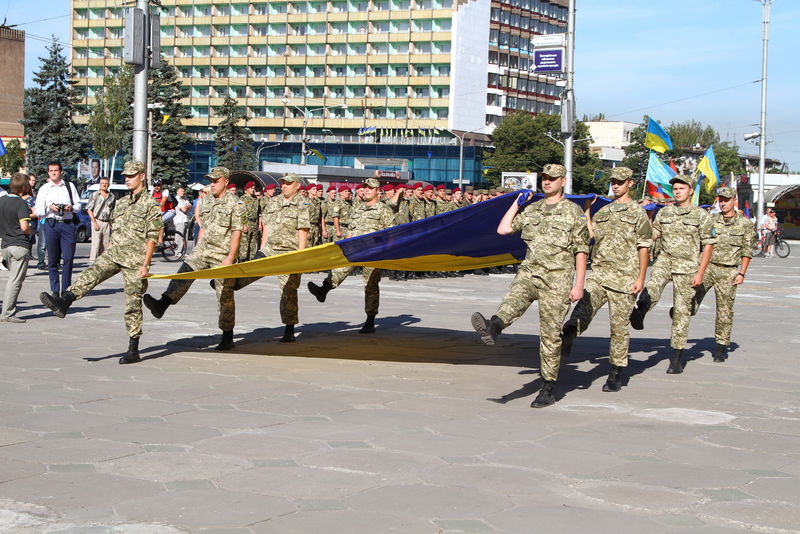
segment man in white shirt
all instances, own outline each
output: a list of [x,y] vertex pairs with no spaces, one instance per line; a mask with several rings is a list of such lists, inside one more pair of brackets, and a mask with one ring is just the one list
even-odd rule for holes
[[[40,188],[35,205],[34,210],[44,228],[47,253],[47,265],[49,273],[51,292],[56,296],[60,295],[61,289],[65,290],[72,284],[72,273],[75,249],[76,219],[76,213],[81,209],[80,198],[74,185],[62,179],[62,167],[59,161],[48,163],[48,173],[49,181]],[[63,258],[63,270],[59,279],[59,264]]]

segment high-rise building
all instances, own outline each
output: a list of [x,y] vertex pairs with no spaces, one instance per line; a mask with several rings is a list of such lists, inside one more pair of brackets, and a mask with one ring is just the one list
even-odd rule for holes
[[0,26],[0,77],[0,136],[6,141],[15,138],[21,138],[24,132],[23,127],[19,122],[23,117],[24,82],[25,32],[17,29]]
[[[381,159],[408,160],[408,166],[422,179],[452,182],[458,169],[456,137],[452,133],[478,132],[467,136],[464,175],[468,182],[480,180],[480,150],[471,145],[492,131],[504,114],[517,109],[532,113],[555,113],[561,90],[557,78],[532,74],[532,36],[565,32],[567,0],[333,0],[329,1],[255,0],[161,0],[161,53],[178,69],[186,91],[185,102],[193,115],[185,124],[198,141],[196,149],[201,153],[219,120],[215,111],[228,96],[236,98],[248,117],[247,126],[264,148],[263,157],[275,161],[300,161],[300,133],[305,129],[308,141],[326,155],[326,164],[382,166]],[[123,11],[118,0],[73,0],[73,68],[86,105],[91,105],[104,77],[114,73],[122,66]]]

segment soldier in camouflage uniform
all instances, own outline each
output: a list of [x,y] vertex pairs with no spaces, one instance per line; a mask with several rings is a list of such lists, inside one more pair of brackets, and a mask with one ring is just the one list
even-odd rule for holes
[[695,302],[692,309],[695,313],[708,291],[713,287],[716,297],[716,309],[715,332],[716,349],[714,355],[714,362],[724,362],[727,357],[734,316],[733,310],[737,287],[744,282],[746,273],[751,260],[755,234],[752,222],[736,212],[736,192],[730,187],[723,187],[718,190],[718,197],[721,213],[711,215],[717,241],[701,285],[696,288]]
[[343,185],[338,188],[339,199],[334,205],[332,214],[334,229],[334,236],[333,241],[342,240],[347,233],[350,222],[352,209],[352,191],[348,186]]
[[418,182],[410,186],[411,194],[408,201],[409,203],[409,210],[411,221],[416,221],[425,217],[424,212],[424,207],[422,204],[422,184]]
[[53,311],[58,317],[63,318],[73,302],[86,296],[94,287],[121,271],[124,283],[125,303],[124,318],[129,338],[129,349],[118,363],[126,364],[140,361],[139,342],[142,332],[143,317],[142,310],[142,295],[146,289],[148,272],[159,234],[163,227],[161,208],[145,187],[145,164],[140,161],[127,161],[122,172],[130,194],[118,200],[112,218],[113,231],[110,246],[59,298],[44,292],[39,297],[43,304]]
[[653,223],[654,236],[661,242],[661,251],[652,268],[649,280],[638,299],[637,306],[631,314],[631,326],[638,331],[643,329],[645,316],[657,303],[665,286],[672,281],[673,289],[674,314],[672,323],[671,344],[673,351],[667,373],[678,374],[683,372],[683,355],[687,342],[692,303],[695,292],[694,288],[701,285],[716,242],[714,227],[710,217],[706,211],[692,204],[692,194],[696,185],[696,178],[678,174],[671,181],[675,203],[660,210]]
[[[546,164],[541,175],[544,199],[528,204],[533,194],[527,191],[520,194],[501,220],[497,230],[501,236],[519,232],[527,247],[527,254],[496,315],[487,320],[478,312],[472,315],[471,322],[485,344],[494,344],[497,335],[521,316],[534,300],[539,300],[540,338],[540,373],[544,383],[531,406],[538,408],[554,404],[553,386],[558,376],[561,354],[561,328],[571,303],[583,298],[588,244],[588,226],[584,213],[576,204],[564,197],[563,191],[566,180],[566,171],[563,165]],[[520,212],[520,203],[524,206]]]
[[[346,237],[353,237],[385,229],[393,225],[394,219],[394,213],[386,204],[378,201],[378,193],[379,183],[377,179],[369,178],[364,183],[364,203],[353,212],[350,226]],[[373,333],[375,329],[375,320],[379,307],[379,284],[381,277],[381,269],[363,267],[363,279],[365,286],[365,304],[366,320],[359,333]],[[319,302],[324,302],[328,293],[337,287],[350,275],[354,267],[335,268],[320,286],[309,281],[308,289],[316,297]]]
[[423,218],[431,217],[437,215],[437,205],[434,186],[428,184],[422,188],[422,208],[424,212]]
[[337,188],[333,185],[329,185],[326,191],[327,197],[322,202],[321,212],[322,220],[321,232],[322,236],[322,241],[325,243],[332,242],[335,234],[335,229],[333,223],[333,209],[336,203],[336,194]]
[[308,199],[310,228],[309,231],[308,246],[311,247],[321,244],[322,234],[322,186],[319,184],[311,184],[307,189],[309,194]]
[[243,262],[251,260],[258,248],[258,235],[260,208],[259,200],[254,196],[255,192],[255,181],[250,181],[245,184],[244,193],[241,197],[245,217],[242,237],[240,240],[238,261]]
[[587,279],[584,295],[574,309],[562,332],[562,357],[569,354],[574,338],[585,331],[599,309],[608,302],[611,331],[609,356],[611,371],[602,391],[615,392],[620,390],[622,383],[622,369],[627,366],[628,360],[630,314],[635,304],[636,296],[643,289],[649,258],[649,249],[652,243],[652,230],[645,211],[631,199],[629,192],[634,183],[632,170],[625,167],[615,167],[611,173],[611,188],[615,198],[614,202],[601,208],[590,222],[595,240],[592,252],[592,269]]
[[[265,230],[260,249],[255,258],[267,257],[307,248],[311,223],[309,219],[309,202],[299,194],[299,189],[302,184],[301,176],[289,172],[280,179],[282,195],[274,200],[262,215]],[[294,327],[299,322],[298,299],[297,292],[301,279],[301,273],[279,275],[280,299],[279,308],[281,319],[284,325],[284,333],[280,342],[295,342]],[[258,280],[260,277],[238,278],[233,289],[239,290]]]
[[[243,203],[234,195],[226,192],[231,171],[224,167],[214,167],[206,177],[210,180],[212,195],[207,196],[203,201],[200,208],[201,234],[197,245],[178,270],[181,273],[234,264],[238,257],[239,244],[244,226],[245,214]],[[222,332],[222,338],[215,350],[229,350],[235,346],[233,339],[233,329],[235,325],[235,306],[233,288],[236,279],[214,280],[218,304],[218,325]],[[190,288],[194,280],[188,279],[176,279],[170,281],[166,291],[157,299],[148,294],[144,295],[143,302],[155,318],[161,318],[169,306],[177,304]]]

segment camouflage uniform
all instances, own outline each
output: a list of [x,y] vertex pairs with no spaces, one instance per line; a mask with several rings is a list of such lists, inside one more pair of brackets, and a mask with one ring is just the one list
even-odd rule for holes
[[332,242],[335,235],[335,228],[333,222],[333,209],[337,200],[323,199],[321,206],[321,210],[322,224],[324,224],[328,235],[328,237],[323,239],[325,243]]
[[[244,204],[234,195],[226,192],[219,199],[210,194],[204,198],[201,204],[199,217],[203,234],[202,238],[184,262],[194,271],[220,266],[229,254],[233,231],[243,231],[245,216]],[[214,283],[218,302],[218,324],[220,329],[224,331],[232,330],[235,324],[234,279],[217,279]],[[194,280],[172,280],[167,290],[163,295],[173,304],[177,304],[187,292]]]
[[743,257],[751,258],[755,235],[752,222],[737,213],[728,220],[721,213],[710,216],[716,235],[717,243],[714,247],[711,259],[704,276],[702,285],[696,288],[695,303],[698,308],[707,293],[713,287],[716,297],[715,339],[717,344],[725,346],[729,344],[733,322],[733,309],[737,287],[734,283]]
[[635,305],[636,295],[629,293],[639,274],[639,249],[652,246],[652,229],[645,211],[633,201],[625,203],[614,202],[600,209],[592,220],[595,242],[592,252],[592,270],[587,279],[583,298],[579,301],[566,324],[574,326],[579,334],[584,332],[599,309],[608,301],[611,327],[611,335],[609,355],[611,366],[626,367],[628,359],[630,315]]
[[408,223],[412,220],[411,216],[411,212],[410,205],[409,201],[401,197],[398,202],[396,211],[395,216],[395,225],[399,225]]
[[426,218],[425,209],[425,201],[420,198],[412,197],[409,201],[409,209],[410,217],[412,221],[417,221]]
[[581,209],[570,200],[563,199],[557,203],[548,205],[541,201],[528,205],[513,218],[512,227],[513,233],[520,233],[528,252],[496,314],[506,327],[516,321],[535,300],[539,300],[541,376],[548,381],[553,381],[557,379],[560,362],[561,340],[560,334],[563,322],[570,307],[569,295],[575,272],[575,254],[588,252],[588,228],[585,216]]
[[315,197],[316,198],[308,199],[309,219],[310,224],[308,240],[308,247],[316,246],[322,243],[321,225],[322,217],[322,200]]
[[[309,218],[309,206],[306,199],[298,194],[288,201],[282,196],[270,203],[266,212],[262,213],[262,217],[267,233],[267,244],[259,251],[266,256],[271,256],[298,250],[298,229],[310,229],[311,225]],[[286,325],[294,325],[299,323],[297,290],[301,280],[301,274],[286,274],[278,276],[281,296],[279,306],[281,321]]]
[[348,233],[348,229],[351,221],[352,206],[352,202],[348,200],[340,199],[339,198],[333,206],[331,217],[339,219],[339,227],[343,237],[336,237],[334,228],[333,235],[333,241],[337,241],[345,238]]
[[[384,203],[379,201],[372,205],[362,203],[352,214],[351,225],[346,237],[353,237],[385,229],[394,224],[394,212]],[[363,267],[363,279],[365,286],[365,311],[368,316],[374,316],[378,314],[380,293],[379,286],[382,270],[370,267]],[[329,277],[331,287],[336,288],[350,275],[355,267],[344,267],[342,268],[334,269]],[[377,184],[377,179],[368,179],[366,183],[373,181]]]
[[258,248],[258,224],[260,208],[260,201],[256,198],[247,194],[243,194],[241,198],[244,210],[244,223],[248,230],[242,234],[239,246],[239,252],[238,261],[243,262],[251,260]]
[[[139,269],[144,262],[147,241],[158,242],[158,235],[163,226],[160,206],[149,194],[145,187],[138,193],[128,195],[119,199],[116,204],[112,220],[114,231],[111,235],[111,246],[86,270],[82,272],[77,281],[67,289],[78,299],[82,298],[96,286],[121,271],[123,276],[125,299],[124,318],[129,337],[136,338],[141,337],[143,320],[142,307],[142,297],[147,287],[147,280],[139,277]],[[125,168],[126,175],[136,170],[134,164],[139,162],[127,162]],[[141,168],[138,172],[144,172],[144,164]]]
[[696,206],[682,207],[671,205],[660,210],[653,223],[654,237],[660,241],[661,251],[652,268],[648,282],[639,298],[638,305],[649,312],[658,302],[664,288],[671,281],[673,285],[674,310],[671,337],[671,345],[673,349],[682,350],[686,348],[690,318],[691,306],[695,292],[691,285],[692,279],[697,272],[699,267],[701,248],[716,243],[714,228],[711,219],[706,211]]

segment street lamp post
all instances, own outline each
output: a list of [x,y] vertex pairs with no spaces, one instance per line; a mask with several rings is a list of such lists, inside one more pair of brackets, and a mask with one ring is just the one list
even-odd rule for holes
[[485,126],[484,126],[462,133],[460,136],[451,130],[447,130],[448,132],[459,140],[459,163],[458,180],[458,184],[459,188],[463,188],[463,170],[464,148],[464,139],[466,135],[477,132],[485,128]]
[[263,149],[272,148],[280,145],[282,143],[277,143],[269,145],[265,145],[262,143],[257,149],[256,153],[257,169],[257,170],[261,170],[260,159],[260,154]]
[[763,11],[762,77],[761,82],[761,101],[760,124],[759,153],[759,183],[758,187],[759,199],[757,207],[757,213],[758,221],[764,215],[765,211],[764,185],[766,170],[766,145],[767,141],[766,134],[766,115],[767,93],[767,69],[768,51],[769,31],[770,11],[772,0],[758,0],[762,3]]
[[[305,108],[301,108],[297,105],[291,104],[291,106],[299,111],[303,116],[303,122],[301,138],[301,164],[306,165],[306,150],[307,145],[306,134],[309,115],[316,111],[334,108],[348,109],[346,104],[327,106],[323,106],[311,109]],[[290,105],[288,99],[284,98],[282,101],[286,106]]]

